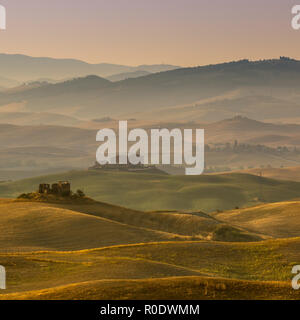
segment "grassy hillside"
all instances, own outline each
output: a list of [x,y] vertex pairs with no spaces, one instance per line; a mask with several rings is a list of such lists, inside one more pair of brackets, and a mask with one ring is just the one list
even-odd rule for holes
[[96,200],[144,211],[167,210],[186,210],[210,212],[211,211],[231,209],[237,207],[248,206],[258,204],[262,200],[266,202],[275,202],[289,200],[300,196],[300,182],[274,180],[246,174],[205,175],[197,176],[171,176],[160,174],[155,174],[109,171],[71,171],[64,173],[0,184],[0,197],[17,197],[20,193],[35,191],[39,184],[46,182],[50,183],[62,180],[67,180],[71,182],[73,190],[82,189],[87,195]]
[[0,299],[11,300],[69,300],[73,299],[82,300],[138,300],[140,299],[147,300],[210,300],[214,299],[223,300],[231,299],[240,300],[264,299],[269,300],[278,300],[282,299],[295,300],[299,300],[299,292],[291,289],[289,283],[263,282],[255,282],[223,279],[219,279],[191,276],[189,277],[180,277],[140,280],[102,281],[102,280],[86,282],[69,285],[48,289],[32,291],[21,293],[0,295]]
[[255,231],[256,232],[260,232],[270,236],[280,238],[300,236],[300,201],[292,201],[290,202],[285,202],[261,205],[249,208],[228,211],[214,214],[215,217],[223,221],[230,221],[231,224]]
[[233,227],[229,224],[218,220],[207,214],[200,212],[189,213],[156,211],[154,212],[145,212],[132,210],[103,203],[96,202],[75,204],[67,202],[48,204],[57,207],[87,214],[94,216],[103,218],[144,229],[145,228],[152,230],[169,233],[177,237],[178,235],[183,239],[187,238],[198,239],[211,239],[221,241],[259,241],[267,237],[262,234],[254,233],[238,228]]
[[[85,214],[79,212],[61,208],[44,203],[25,202],[21,201],[16,202],[12,201],[0,201],[0,251],[41,250],[74,250],[106,246],[111,245],[155,241],[164,241],[172,239],[181,239],[179,235],[172,234],[135,226],[123,224],[116,221],[108,220],[104,218]],[[117,211],[118,207],[113,209]]]
[[[2,295],[1,298],[50,299],[67,299],[71,298],[88,299],[109,299],[117,297],[121,299],[136,298],[162,299],[171,298],[232,298],[280,298],[299,299],[299,293],[290,288],[291,268],[300,259],[299,252],[300,239],[296,238],[287,240],[272,240],[256,243],[219,243],[210,241],[190,242],[167,242],[116,246],[97,249],[68,252],[55,252],[51,251],[31,253],[0,254],[0,262],[9,269],[7,294],[15,294],[10,296]],[[35,292],[25,293],[33,290],[44,290]],[[181,292],[186,292],[188,296],[183,296]],[[272,281],[272,283],[260,282],[262,281]],[[130,291],[133,285],[137,288]],[[141,281],[131,281],[135,279],[141,279]],[[178,292],[180,286],[181,293]]]
[[[7,268],[7,290],[1,292],[0,299],[181,299],[299,299],[299,292],[291,289],[290,283],[292,267],[300,262],[300,228],[297,222],[300,202],[284,202],[257,206],[253,208],[216,213],[211,216],[200,212],[186,213],[157,211],[147,213],[119,207],[86,199],[78,201],[63,201],[58,198],[48,202],[4,199],[0,201],[0,264]],[[282,239],[267,239],[272,236],[277,237],[282,236],[290,238]],[[214,240],[231,240],[231,242],[213,241]],[[246,242],[245,241],[266,239],[262,241]]]
[[103,255],[107,257],[121,257],[138,258],[170,264],[178,266],[199,272],[203,275],[209,276],[249,280],[272,281],[288,281],[291,277],[291,268],[300,260],[299,251],[299,238],[279,240],[278,239],[262,241],[263,242],[231,243],[207,241],[193,242],[178,242],[139,244],[119,247],[114,247],[82,252],[83,254]]
[[285,180],[300,181],[300,167],[289,167],[285,168],[256,168],[245,170],[238,171],[241,173],[251,174],[258,175],[262,174],[264,176],[263,177],[275,179]]
[[263,236],[232,227],[204,214],[191,214],[164,212],[145,213],[97,202],[73,200],[53,203],[43,202],[1,200],[0,205],[0,252],[6,251],[70,250],[74,250],[123,244],[173,240],[188,240],[213,239],[225,241],[257,241],[265,238]]

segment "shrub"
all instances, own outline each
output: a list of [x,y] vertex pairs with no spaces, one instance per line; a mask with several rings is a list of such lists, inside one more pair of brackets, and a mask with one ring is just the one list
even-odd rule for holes
[[82,190],[78,189],[76,192],[76,195],[81,198],[84,198],[85,196],[84,192]]

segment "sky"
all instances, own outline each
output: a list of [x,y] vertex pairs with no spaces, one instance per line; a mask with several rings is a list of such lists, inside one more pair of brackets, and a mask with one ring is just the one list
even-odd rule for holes
[[19,53],[34,56],[45,56],[57,58],[74,58],[93,63],[108,63],[132,65],[165,63],[181,66],[203,65],[246,58],[251,59],[264,59],[285,56],[300,59],[300,30],[296,31],[291,28],[291,10],[294,5],[300,4],[300,0],[84,0],[0,0],[0,4],[7,8],[7,31],[0,31],[0,53]]

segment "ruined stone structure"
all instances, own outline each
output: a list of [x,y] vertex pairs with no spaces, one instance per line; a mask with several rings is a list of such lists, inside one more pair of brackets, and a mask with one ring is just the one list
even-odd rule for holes
[[69,196],[71,192],[71,186],[69,182],[65,181],[60,181],[58,184],[58,190],[59,194],[65,196]]
[[50,184],[40,184],[39,187],[39,193],[42,194],[46,194],[50,193],[51,187],[50,189]]
[[40,184],[39,187],[39,193],[42,194],[52,194],[64,196],[69,196],[71,193],[71,186],[69,182],[65,181],[60,181],[57,183],[52,184],[51,188],[50,189],[50,184]]

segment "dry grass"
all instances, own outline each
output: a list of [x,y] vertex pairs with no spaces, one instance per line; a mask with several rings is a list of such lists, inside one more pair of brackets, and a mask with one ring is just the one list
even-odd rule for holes
[[[162,174],[158,174],[94,170],[86,171],[74,171],[5,183],[0,183],[0,197],[16,197],[25,192],[31,192],[36,189],[39,184],[45,182],[52,183],[62,180],[71,182],[73,190],[84,189],[85,194],[95,200],[143,211],[171,210],[184,211],[199,211],[210,212],[218,210],[229,210],[235,208],[259,204],[263,195],[264,201],[269,202],[287,201],[295,198],[300,197],[300,182],[267,179],[248,174],[236,174],[185,176],[173,176]],[[263,194],[259,189],[263,187]]]
[[300,236],[300,201],[291,201],[289,202],[283,202],[266,204],[248,208],[229,211],[213,214],[214,217],[225,222],[229,222],[233,225],[252,230],[254,232],[260,233],[277,238],[297,237]]
[[181,236],[129,225],[99,217],[57,207],[54,204],[27,202],[4,201],[0,203],[0,251],[63,250],[75,250],[120,244],[124,244],[141,242],[162,241],[180,239]]
[[[125,208],[113,206],[105,203],[94,202],[89,204],[74,204],[64,203],[54,204],[56,206],[100,217],[138,227],[150,229],[193,238],[195,240],[216,238],[216,240],[225,241],[253,241],[258,241],[266,237],[251,233],[244,230],[231,228],[231,229],[222,222],[209,215],[202,212],[185,213],[176,211],[170,212],[159,211],[151,212],[146,212],[131,210]],[[231,230],[226,234],[219,232],[217,237],[216,233],[226,227]]]
[[[189,214],[157,212],[147,213],[96,202],[72,201],[41,202],[2,200],[0,204],[0,251],[60,250],[76,250],[123,244],[152,242],[157,241],[180,240],[197,240],[211,238],[217,228],[223,224],[211,217],[201,213]],[[260,240],[261,238],[241,230],[235,229],[229,234],[220,235],[219,240],[230,240],[231,233],[235,235],[235,241],[247,241]]]
[[256,232],[290,232],[288,236],[297,235],[297,226],[293,229],[296,223],[299,202],[290,202],[271,204],[248,209],[219,213],[216,219],[202,213],[182,214],[175,212],[159,212],[145,213],[100,203],[52,203],[4,200],[0,204],[0,264],[5,266],[7,271],[7,290],[1,293],[1,299],[247,299],[298,299],[299,295],[290,288],[291,272],[292,266],[300,263],[300,238],[277,239],[255,242],[220,242],[205,240],[190,241],[197,238],[185,235],[198,229],[201,235],[212,225],[221,226],[219,219],[226,217],[236,224],[269,219],[267,224],[258,224],[261,228]]
[[298,183],[300,180],[300,168],[299,166],[297,167],[277,168],[256,168],[245,170],[236,171],[238,172],[248,174],[258,175],[262,174],[263,177],[274,179],[285,180],[297,181]]
[[[252,283],[259,281],[284,282],[290,282],[292,265],[299,264],[300,258],[300,238],[293,239],[273,240],[254,243],[227,243],[208,241],[186,241],[145,243],[115,246],[96,249],[63,252],[59,251],[25,252],[5,254],[0,254],[0,263],[6,267],[8,275],[8,290],[4,293],[11,293],[21,296],[23,292],[41,290],[64,286],[71,286],[64,298],[69,299],[71,288],[74,288],[74,298],[76,298],[76,286],[80,286],[82,282],[107,281],[112,280],[120,290],[118,294],[123,298],[126,287],[122,288],[121,284],[125,284],[127,280],[143,279],[145,284],[151,279],[174,277],[189,277],[193,276],[210,277],[215,279],[246,280]],[[164,293],[167,299],[171,293],[162,285],[160,298]],[[258,299],[263,295],[259,290],[260,286],[256,285],[256,294]],[[236,293],[227,291],[228,298],[233,297]],[[145,291],[145,295],[153,294],[152,298],[156,298],[150,289],[149,293]],[[189,291],[189,286],[181,288]],[[262,291],[267,291],[266,287],[261,287]],[[90,299],[89,295],[81,298]],[[109,298],[106,294],[103,298]]]
[[300,292],[293,290],[288,283],[262,282],[256,282],[198,277],[178,277],[176,278],[144,279],[140,280],[102,280],[79,283],[48,289],[12,294],[0,295],[0,299],[13,300],[71,300],[75,299],[84,300],[136,300],[140,299],[151,300],[190,300],[235,299],[239,300],[264,299],[282,299],[299,300],[300,296]]

